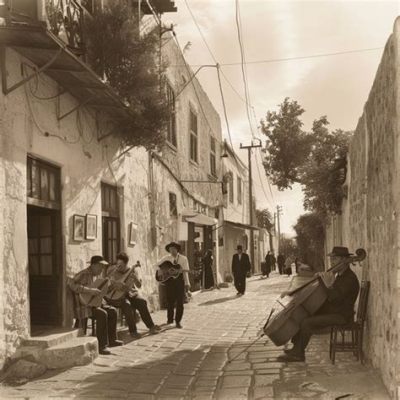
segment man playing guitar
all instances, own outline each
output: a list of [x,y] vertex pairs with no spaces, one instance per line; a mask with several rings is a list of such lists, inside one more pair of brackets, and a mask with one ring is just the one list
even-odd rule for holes
[[[138,310],[142,320],[149,330],[149,334],[156,334],[160,331],[160,327],[154,324],[147,306],[147,302],[139,293],[137,289],[142,286],[142,280],[140,276],[140,265],[139,261],[133,268],[128,267],[129,259],[127,253],[121,253],[117,255],[117,264],[108,267],[106,271],[106,276],[111,280],[111,290],[106,297],[106,301],[110,305],[121,309],[126,319],[131,336],[135,338],[140,338],[141,336],[137,331],[135,319],[135,309]],[[119,290],[122,294],[121,298],[113,299],[109,297],[115,290]]]
[[[117,340],[117,333],[116,329],[117,321],[117,312],[115,308],[108,305],[103,301],[100,307],[92,307],[84,305],[77,295],[77,302],[79,302],[79,320],[93,316],[97,322],[96,333],[99,345],[99,354],[106,355],[112,354],[107,346],[119,346],[124,345],[122,341]],[[85,294],[95,297],[100,295],[102,291],[97,288],[91,287],[97,278],[102,272],[104,267],[108,265],[102,256],[93,256],[90,262],[90,266],[76,274],[73,278],[68,281],[68,285],[73,292],[78,295]]]
[[178,267],[181,272],[177,277],[168,279],[165,283],[167,295],[167,323],[172,324],[174,320],[174,313],[175,315],[176,328],[182,328],[181,322],[184,310],[184,304],[185,290],[189,290],[190,286],[189,277],[189,265],[187,257],[181,254],[180,255],[181,246],[175,242],[170,242],[165,248],[170,254],[162,258],[155,266],[160,267],[165,262],[169,262]]

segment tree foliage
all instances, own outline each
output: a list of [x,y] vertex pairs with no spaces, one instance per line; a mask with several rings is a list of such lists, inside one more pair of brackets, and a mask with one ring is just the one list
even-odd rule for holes
[[301,261],[311,266],[316,270],[322,270],[324,262],[324,244],[325,236],[323,223],[320,217],[317,213],[308,213],[299,217],[295,226],[294,226],[297,236],[296,238],[298,250],[298,254]]
[[298,256],[298,248],[295,240],[291,238],[285,237],[283,234],[280,240],[280,254],[283,254],[286,258],[290,257],[294,258]]
[[268,138],[267,149],[267,155],[264,161],[264,166],[266,173],[279,190],[290,189],[295,182],[301,184],[305,195],[304,205],[307,210],[315,211],[324,219],[330,212],[339,213],[343,196],[342,184],[345,176],[345,160],[351,133],[340,130],[329,131],[328,127],[329,123],[325,115],[313,122],[311,132],[303,131],[303,123],[301,118],[305,110],[296,102],[286,98],[277,111],[267,113],[265,120],[261,121],[262,131]]
[[161,92],[161,81],[165,66],[160,66],[158,61],[159,47],[158,32],[154,31],[140,37],[138,30],[138,19],[133,9],[124,2],[109,2],[106,6],[97,10],[91,18],[85,18],[83,23],[86,52],[89,63],[97,74],[105,79],[108,84],[121,96],[125,104],[130,106],[132,117],[119,123],[116,131],[122,141],[122,145],[140,145],[150,149],[163,144],[165,128],[170,112],[165,94]]
[[264,209],[260,210],[256,209],[256,216],[257,226],[261,228],[265,229],[269,232],[270,232],[273,226],[273,218],[271,213],[268,209]]

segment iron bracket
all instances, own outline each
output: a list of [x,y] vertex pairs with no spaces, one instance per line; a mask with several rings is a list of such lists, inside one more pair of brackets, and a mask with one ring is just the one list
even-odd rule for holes
[[58,121],[62,120],[63,119],[79,109],[91,101],[94,97],[95,96],[92,96],[85,100],[81,102],[65,113],[64,114],[60,114],[61,109],[60,104],[60,96],[58,96],[57,99],[57,117]]
[[0,48],[0,65],[1,73],[2,89],[4,96],[10,93],[16,89],[22,86],[29,81],[43,72],[53,64],[57,59],[64,49],[60,48],[57,52],[48,62],[20,81],[8,88],[7,74],[6,57],[6,46],[2,45]]

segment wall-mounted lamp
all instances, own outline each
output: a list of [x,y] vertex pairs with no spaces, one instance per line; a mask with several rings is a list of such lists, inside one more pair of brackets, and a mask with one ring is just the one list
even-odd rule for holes
[[224,142],[224,147],[223,154],[222,152],[221,158],[228,158],[229,156],[227,151],[226,142],[225,140]]

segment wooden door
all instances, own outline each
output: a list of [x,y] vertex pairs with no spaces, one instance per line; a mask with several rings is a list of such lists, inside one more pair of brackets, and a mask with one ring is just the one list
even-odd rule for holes
[[28,206],[28,253],[30,304],[30,309],[31,325],[60,325],[62,315],[61,308],[61,300],[62,288],[61,284],[62,270],[59,248],[61,239],[60,230],[60,215],[59,211],[33,206]]
[[116,257],[120,249],[120,237],[119,233],[120,229],[119,224],[119,218],[111,217],[103,217],[102,223],[103,237],[103,256],[108,262],[113,264],[116,263]]

